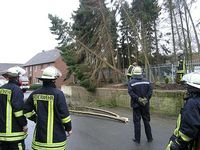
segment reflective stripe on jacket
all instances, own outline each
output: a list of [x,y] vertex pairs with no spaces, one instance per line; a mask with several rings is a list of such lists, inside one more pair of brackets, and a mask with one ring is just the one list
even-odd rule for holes
[[125,75],[132,77],[134,68],[136,68],[132,65],[130,65],[127,70],[127,74]]
[[58,149],[60,150],[65,149],[66,143],[67,143],[66,138],[66,131],[70,131],[71,129],[71,120],[66,102],[65,96],[64,96],[63,92],[53,87],[44,87],[40,89],[33,92],[29,97],[26,103],[25,102],[25,107],[24,111],[26,116],[30,119],[36,121],[36,126],[33,139],[32,146],[35,149],[39,149],[37,150],[44,149]]
[[27,135],[26,133],[22,131],[23,128],[27,123],[26,119],[23,114],[23,108],[24,104],[23,97],[24,99],[23,93],[19,87],[15,83],[9,82],[1,87],[0,90],[0,141],[17,141],[25,139]]
[[135,108],[140,106],[138,102],[138,98],[141,97],[141,98],[145,98],[149,101],[152,95],[153,90],[151,86],[151,83],[147,80],[141,77],[134,77],[129,81],[128,86],[128,92],[131,98],[131,107]]

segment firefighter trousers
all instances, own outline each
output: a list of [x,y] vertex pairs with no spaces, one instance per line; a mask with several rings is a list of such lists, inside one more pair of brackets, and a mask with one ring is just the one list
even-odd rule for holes
[[144,124],[145,132],[146,136],[148,141],[153,139],[152,136],[151,128],[150,123],[150,116],[149,107],[149,103],[147,103],[144,107],[142,106],[135,108],[133,108],[133,120],[134,126],[135,140],[139,142],[140,142],[141,134],[141,117],[142,119]]
[[0,141],[0,150],[25,150],[25,147],[24,140],[20,141],[8,141],[10,142],[4,141]]

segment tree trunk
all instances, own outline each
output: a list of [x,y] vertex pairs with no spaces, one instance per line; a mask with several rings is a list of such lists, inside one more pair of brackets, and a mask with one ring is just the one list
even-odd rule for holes
[[191,65],[192,61],[192,52],[191,41],[189,27],[187,14],[186,9],[186,7],[184,7],[185,15],[185,21],[187,29],[187,36],[188,46],[189,52],[188,50],[189,54],[188,56],[190,57],[188,57],[189,65],[188,63],[189,69],[189,71],[192,71]]
[[[181,23],[182,32],[184,41],[184,55],[186,59],[186,64],[188,64],[188,54],[187,43],[184,29],[183,25],[183,21],[181,9],[180,4],[180,0],[178,0],[178,5],[179,15]],[[187,71],[187,68],[186,69]]]
[[181,38],[178,25],[174,11],[174,8],[173,11],[172,10],[174,20],[176,27],[177,34],[178,36],[179,46],[180,50],[183,50],[182,45]]
[[188,12],[190,18],[193,28],[195,35],[196,40],[198,49],[198,53],[200,53],[200,45],[199,40],[195,26],[193,20],[189,9],[185,0],[183,0],[184,4],[185,7]]
[[176,55],[175,44],[174,32],[173,19],[173,15],[172,10],[173,12],[172,0],[169,0],[169,8],[170,14],[171,28],[172,36],[173,46],[173,50],[175,58],[175,59],[174,59],[176,63],[177,59],[176,61]]
[[155,37],[156,51],[156,60],[158,65],[160,63],[159,54],[158,42],[157,31],[156,25],[157,27],[156,22],[154,19],[154,29]]

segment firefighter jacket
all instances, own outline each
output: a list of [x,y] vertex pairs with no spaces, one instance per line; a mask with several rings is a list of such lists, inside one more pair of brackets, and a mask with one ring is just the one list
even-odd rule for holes
[[199,93],[197,94],[190,94],[188,98],[187,97],[186,102],[178,117],[177,122],[176,128],[171,138],[170,137],[170,141],[166,150],[171,150],[170,147],[171,145],[175,143],[179,143],[178,147],[182,147],[181,150],[183,149],[186,150],[193,150],[197,149],[195,148],[197,144],[196,142],[198,139],[200,132],[200,95]]
[[126,75],[130,77],[132,77],[133,73],[132,73],[135,67],[136,66],[130,65],[127,70],[127,74]]
[[9,82],[1,87],[0,88],[0,141],[17,141],[25,139],[25,137],[28,135],[24,132],[23,131],[23,126],[25,126],[27,125],[27,121],[24,115],[23,116],[23,112],[24,100],[23,102],[24,96],[22,91],[18,86],[16,81],[9,81]]
[[55,88],[55,84],[52,82],[43,83],[43,87],[31,93],[31,94],[28,98],[25,104],[24,112],[26,117],[31,120],[35,121],[36,123],[35,131],[33,137],[32,148],[35,149],[39,150],[43,149],[48,150],[48,149],[52,150],[56,149],[57,150],[64,150],[67,142],[66,139],[66,131],[70,131],[71,129],[71,120],[66,102],[65,96],[64,96],[63,92]]
[[131,98],[131,107],[135,108],[140,107],[139,100],[138,102],[139,98],[146,98],[149,104],[149,101],[152,95],[152,90],[151,83],[147,80],[143,78],[140,76],[137,77],[134,77],[129,81],[128,86],[128,92]]

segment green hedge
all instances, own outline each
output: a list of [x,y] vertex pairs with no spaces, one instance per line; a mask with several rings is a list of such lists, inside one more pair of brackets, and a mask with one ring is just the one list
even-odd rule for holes
[[31,85],[29,90],[34,90],[38,89],[42,87],[42,84],[34,84],[32,85]]

